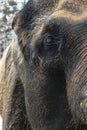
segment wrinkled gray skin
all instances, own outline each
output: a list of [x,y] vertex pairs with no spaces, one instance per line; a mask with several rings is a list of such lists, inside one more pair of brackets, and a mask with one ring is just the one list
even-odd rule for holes
[[87,4],[86,0],[52,0],[30,0],[25,6],[15,17],[12,24],[12,28],[14,29],[14,42],[10,44],[5,52],[0,64],[0,107],[1,105],[0,111],[4,120],[3,125],[3,130],[87,130],[87,14]]

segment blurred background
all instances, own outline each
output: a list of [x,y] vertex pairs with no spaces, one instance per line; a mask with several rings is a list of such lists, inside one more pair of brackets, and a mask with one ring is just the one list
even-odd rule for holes
[[0,0],[0,60],[3,54],[3,52],[11,41],[12,39],[12,34],[11,25],[14,14],[22,8],[28,0]]

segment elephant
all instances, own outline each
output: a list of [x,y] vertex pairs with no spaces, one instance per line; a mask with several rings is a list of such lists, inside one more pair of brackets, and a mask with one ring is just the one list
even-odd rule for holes
[[6,49],[0,62],[0,112],[3,118],[3,130],[87,130],[87,1],[85,0],[38,0],[29,0],[26,4],[15,16],[12,23],[13,34],[13,38],[12,42]]

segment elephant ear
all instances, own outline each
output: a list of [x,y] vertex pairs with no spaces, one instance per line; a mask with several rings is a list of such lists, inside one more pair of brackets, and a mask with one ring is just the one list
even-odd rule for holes
[[21,22],[22,12],[21,11],[17,13],[16,13],[13,19],[12,25],[13,33],[13,41],[12,48],[13,46],[12,52],[13,50],[13,56],[14,62],[16,66],[18,69],[19,71],[20,69],[20,65],[22,67],[23,66],[26,59],[30,60],[29,59],[30,55],[29,42],[27,42],[28,40],[27,35],[28,37],[28,34],[29,30],[27,33],[26,29],[22,28]]
[[20,21],[21,11],[19,12],[17,12],[14,17],[12,23],[12,28],[16,33],[20,24]]
[[16,14],[13,19],[12,24],[12,28],[13,30],[18,21],[17,20],[17,14]]

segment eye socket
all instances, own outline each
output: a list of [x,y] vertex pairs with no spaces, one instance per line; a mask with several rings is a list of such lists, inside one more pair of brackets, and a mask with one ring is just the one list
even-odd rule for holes
[[51,38],[53,37],[49,36],[46,38],[46,42],[48,46],[49,45],[51,44],[53,39]]
[[57,39],[59,38],[55,37],[54,37],[50,35],[46,36],[45,35],[43,42],[44,40],[44,44],[42,45],[44,45],[44,49],[48,51],[55,51],[58,47],[58,40]]
[[50,46],[51,45],[55,42],[53,37],[51,36],[46,36],[44,39],[44,43],[46,46]]

